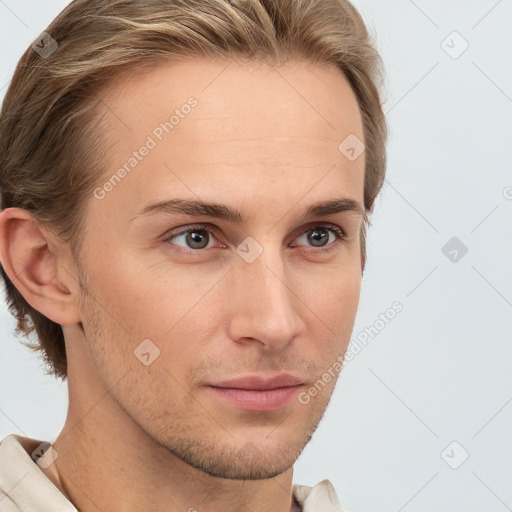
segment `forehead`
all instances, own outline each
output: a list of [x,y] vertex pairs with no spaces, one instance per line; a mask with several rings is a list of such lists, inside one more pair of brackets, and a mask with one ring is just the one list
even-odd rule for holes
[[[116,82],[104,95],[102,103],[108,116],[110,129],[104,134],[111,144],[112,165],[107,177],[123,166],[130,172],[108,197],[121,197],[124,204],[133,204],[132,212],[146,200],[163,200],[173,196],[178,186],[181,197],[199,195],[208,200],[208,184],[219,193],[226,192],[226,202],[232,192],[224,187],[228,182],[241,191],[244,186],[260,192],[262,180],[269,185],[286,182],[300,190],[327,173],[323,185],[330,189],[337,175],[343,187],[352,189],[353,195],[361,197],[364,174],[364,155],[352,163],[340,152],[339,145],[347,136],[354,135],[363,140],[363,127],[357,100],[345,76],[333,65],[294,60],[278,68],[259,62],[195,58],[186,60],[162,62],[153,68],[133,73]],[[144,146],[152,146],[142,157],[132,155]],[[126,165],[130,159],[137,158],[136,166]],[[337,173],[328,173],[335,166]]]
[[163,61],[153,67],[139,72],[135,71],[115,82],[103,97],[103,103],[109,112],[117,129],[116,134],[126,140],[139,132],[151,133],[160,122],[165,122],[192,97],[198,102],[189,121],[175,126],[172,135],[185,134],[190,141],[197,132],[203,144],[219,140],[221,134],[248,138],[254,135],[261,139],[263,135],[300,138],[332,139],[334,142],[351,132],[363,139],[361,119],[356,97],[343,73],[333,64],[292,61],[279,67],[256,61],[221,59],[212,60],[197,57],[175,61]]

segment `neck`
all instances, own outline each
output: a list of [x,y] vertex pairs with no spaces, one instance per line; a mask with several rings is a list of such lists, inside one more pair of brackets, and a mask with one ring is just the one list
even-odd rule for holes
[[[156,512],[174,510],[212,512],[220,511],[289,512],[292,506],[292,468],[273,478],[248,481],[225,479],[211,476],[187,464],[158,443],[135,423],[102,388],[93,389],[69,382],[70,404],[66,424],[54,444],[59,458],[44,472],[81,512],[94,512],[112,510],[127,512],[145,510]],[[78,388],[88,392],[78,393]]]

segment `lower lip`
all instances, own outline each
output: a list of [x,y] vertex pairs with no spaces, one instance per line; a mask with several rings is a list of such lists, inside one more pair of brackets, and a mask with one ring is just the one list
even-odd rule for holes
[[302,386],[292,386],[277,388],[269,390],[263,390],[211,387],[208,388],[221,398],[242,409],[250,411],[259,412],[275,411],[283,407],[292,401]]

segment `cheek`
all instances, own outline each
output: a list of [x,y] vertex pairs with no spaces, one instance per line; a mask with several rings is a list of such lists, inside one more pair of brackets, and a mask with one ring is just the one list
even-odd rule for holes
[[[96,283],[100,283],[101,303],[108,304],[108,314],[100,311],[110,325],[108,334],[103,336],[104,349],[112,354],[104,362],[110,366],[113,360],[117,366],[115,373],[118,377],[127,370],[132,374],[139,377],[139,382],[133,382],[134,387],[147,380],[149,374],[156,387],[175,389],[175,396],[181,396],[182,390],[176,381],[185,386],[191,378],[191,369],[204,358],[206,341],[214,339],[222,309],[222,302],[215,293],[207,293],[219,279],[221,275],[194,272],[192,265],[178,268],[167,262],[151,266],[138,264],[128,259],[117,258],[118,264],[109,273],[100,268],[94,277]],[[143,359],[151,364],[145,367]],[[138,354],[142,360],[137,359]]]
[[116,252],[112,250],[103,252],[101,260],[94,262],[90,274],[90,280],[95,289],[95,298],[123,331],[128,332],[133,339],[160,338],[193,306],[194,290],[199,292],[198,287],[190,286],[189,276],[185,275],[169,262],[153,264],[146,258],[136,255],[131,256],[123,251]]
[[361,284],[361,275],[359,269],[355,266],[346,267],[337,266],[317,272],[314,278],[310,277],[301,284],[301,295],[302,299],[320,319],[324,320],[327,325],[333,331],[353,322],[358,307]]
[[311,311],[307,313],[310,319],[309,334],[306,339],[313,340],[305,350],[309,353],[307,356],[317,361],[318,367],[324,369],[330,367],[346,349],[350,341],[359,302],[361,280],[359,272],[345,272],[341,271],[331,275],[328,281],[322,280],[310,285],[306,303]]

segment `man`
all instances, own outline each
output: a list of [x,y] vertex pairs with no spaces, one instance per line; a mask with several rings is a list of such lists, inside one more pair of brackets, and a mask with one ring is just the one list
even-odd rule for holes
[[211,0],[181,1],[75,0],[61,13],[21,59],[3,104],[0,134],[0,164],[3,210],[0,217],[0,258],[10,310],[18,317],[18,332],[36,331],[41,351],[54,374],[68,380],[69,408],[66,423],[53,445],[12,434],[0,444],[0,511],[235,511],[343,510],[328,479],[313,487],[292,484],[293,465],[322,418],[334,388],[353,327],[365,262],[365,225],[384,178],[386,128],[376,84],[379,58],[355,9],[346,0]]

